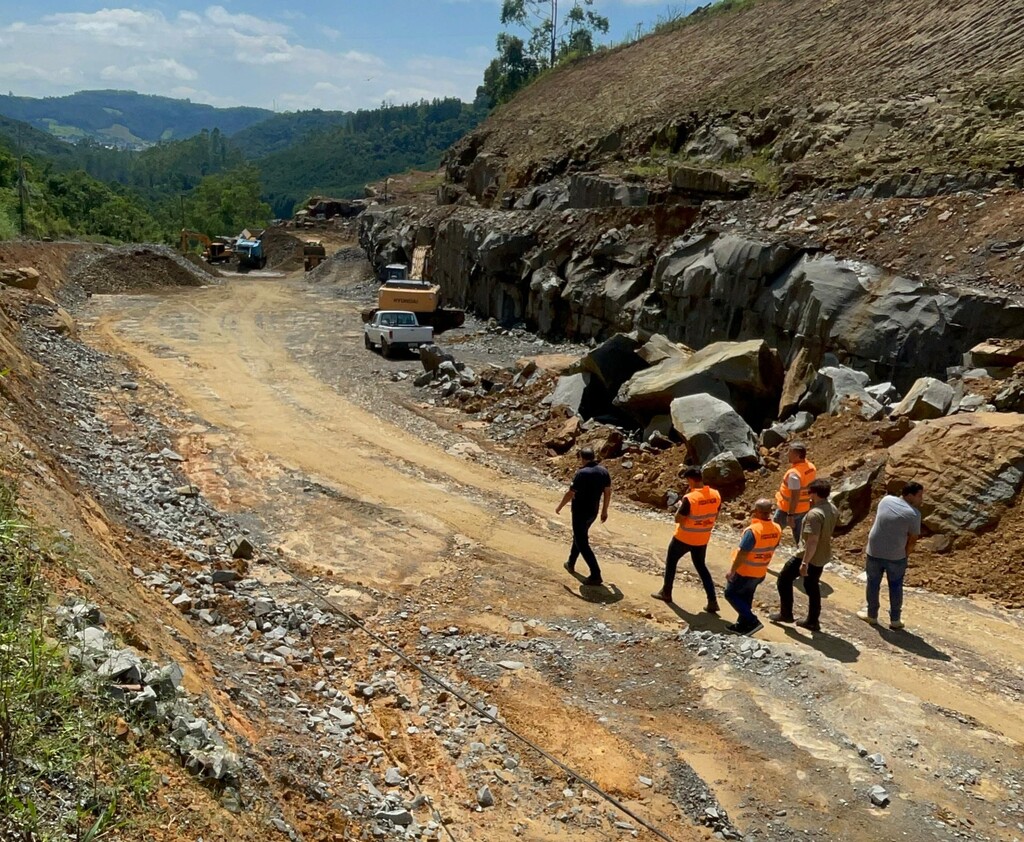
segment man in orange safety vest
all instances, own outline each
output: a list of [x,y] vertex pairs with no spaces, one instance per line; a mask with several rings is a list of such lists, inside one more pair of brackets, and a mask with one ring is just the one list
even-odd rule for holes
[[763,581],[776,548],[781,540],[782,530],[772,519],[772,502],[763,497],[755,503],[752,521],[742,535],[739,546],[734,553],[731,568],[727,576],[727,585],[724,592],[725,598],[738,613],[737,623],[727,626],[727,631],[735,634],[750,635],[762,629],[763,625],[753,612],[753,600],[757,586]]
[[809,486],[816,478],[816,469],[813,463],[807,460],[807,448],[802,444],[795,442],[790,444],[788,452],[789,468],[784,475],[775,499],[776,509],[774,520],[783,531],[789,525],[792,529],[795,543],[799,545],[803,519],[811,506]]
[[681,475],[687,481],[689,489],[679,502],[675,512],[676,529],[667,551],[663,588],[651,597],[671,604],[673,600],[672,594],[678,561],[688,553],[706,591],[707,601],[704,611],[717,614],[719,608],[714,583],[706,564],[707,549],[722,502],[721,494],[716,490],[704,485],[701,468],[689,467]]

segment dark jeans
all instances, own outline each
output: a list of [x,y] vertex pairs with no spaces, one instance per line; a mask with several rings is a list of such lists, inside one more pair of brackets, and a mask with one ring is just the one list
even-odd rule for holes
[[[792,527],[794,541],[798,546],[801,541],[801,534],[802,526],[806,513],[797,515],[796,514]],[[773,520],[784,532],[787,525],[789,515],[780,509],[776,509]]]
[[723,596],[736,611],[739,617],[738,622],[740,626],[753,626],[759,622],[752,609],[753,601],[756,589],[763,579],[754,577],[742,576],[737,575],[732,581],[727,583]]
[[595,555],[589,541],[589,530],[597,517],[597,512],[571,510],[571,516],[573,539],[569,559],[569,565],[573,567],[581,555],[588,566],[591,579],[601,580],[601,572]]
[[[794,597],[793,593],[795,580],[800,578],[800,569],[802,562],[802,556],[797,555],[792,557],[783,568],[778,577],[777,586],[781,605],[780,612],[786,617],[792,617]],[[824,568],[809,565],[807,574],[804,578],[804,585],[809,601],[807,619],[808,623],[818,623],[821,609],[821,600],[820,581]]]
[[880,606],[880,591],[883,574],[888,580],[890,621],[899,621],[901,617],[903,594],[903,583],[908,563],[906,558],[898,560],[887,560],[867,555],[866,568],[867,577],[866,596],[868,616],[877,619]]
[[666,598],[671,599],[678,563],[685,554],[689,553],[694,567],[700,578],[706,593],[708,605],[717,605],[717,598],[714,583],[706,564],[707,546],[695,546],[686,544],[673,537],[667,550],[666,563],[662,593]]

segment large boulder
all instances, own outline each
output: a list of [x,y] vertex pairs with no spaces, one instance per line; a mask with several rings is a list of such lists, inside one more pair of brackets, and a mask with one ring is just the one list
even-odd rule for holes
[[745,474],[742,466],[734,454],[730,451],[725,451],[713,457],[702,467],[702,476],[704,483],[718,490],[732,493],[742,491],[745,485]]
[[651,368],[638,372],[622,385],[614,403],[635,416],[644,417],[664,413],[676,398],[689,395],[708,394],[738,406],[747,414],[755,415],[769,405],[774,410],[783,381],[782,366],[777,354],[762,339],[743,342],[715,342],[689,356],[670,356]]
[[988,339],[987,341],[977,344],[965,355],[964,364],[970,368],[977,368],[1003,370],[1011,370],[1018,364],[1024,362],[1024,340],[1016,339]]
[[867,391],[870,378],[867,374],[845,366],[829,366],[820,369],[799,404],[802,410],[815,414],[839,414],[850,399],[857,401],[862,415],[868,420],[876,420],[884,415],[884,409],[881,403]]
[[945,415],[949,410],[952,404],[954,396],[954,389],[947,384],[932,377],[925,377],[917,379],[903,400],[892,409],[891,416],[905,416],[911,420],[925,420],[939,418]]
[[0,270],[0,283],[12,287],[27,290],[34,290],[38,285],[41,276],[39,271],[32,267],[20,267],[13,269],[8,269]]
[[571,412],[584,418],[591,418],[605,412],[609,405],[608,394],[600,380],[589,371],[559,377],[552,393],[543,399],[542,403],[554,407],[567,407]]
[[886,471],[886,484],[890,491],[897,493],[904,482],[919,481],[925,485],[924,522],[930,532],[948,534],[963,530],[976,532],[995,527],[1008,504],[1015,499],[1024,483],[1024,414],[979,412],[920,422],[901,440],[890,448]]
[[872,498],[872,486],[882,469],[881,463],[864,467],[844,478],[833,490],[831,500],[838,510],[837,528],[843,531],[848,530],[862,520],[870,513]]
[[580,371],[593,373],[608,390],[609,395],[614,396],[625,382],[647,365],[637,353],[643,345],[635,334],[620,334],[613,336],[594,349],[580,360],[578,367]]
[[727,403],[709,394],[699,394],[677,398],[671,402],[670,412],[674,429],[681,435],[686,443],[691,460],[699,464],[705,464],[718,455],[730,451],[743,467],[753,469],[759,465],[758,444],[755,434],[739,414]]
[[654,366],[668,359],[675,359],[683,362],[694,354],[693,350],[683,345],[673,342],[661,334],[653,334],[647,341],[636,353],[648,366]]

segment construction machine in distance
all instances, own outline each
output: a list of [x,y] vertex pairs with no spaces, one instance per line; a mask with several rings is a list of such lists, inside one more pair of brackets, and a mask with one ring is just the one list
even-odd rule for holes
[[238,260],[238,269],[262,269],[266,266],[267,258],[263,246],[263,232],[252,234],[247,230],[243,230],[236,241],[234,247],[234,253]]
[[315,268],[326,259],[326,249],[322,242],[318,241],[304,241],[302,247],[304,266],[304,270],[308,272]]
[[435,334],[462,326],[465,320],[465,310],[444,307],[440,286],[425,279],[428,273],[430,248],[421,246],[415,248],[411,270],[406,264],[388,264],[384,269],[381,286],[378,291],[377,307],[362,311],[363,321],[370,323],[377,311],[408,311],[414,313],[419,324],[432,326]]
[[197,242],[203,246],[202,257],[206,262],[213,264],[230,262],[234,255],[230,243],[221,238],[211,238],[200,232],[189,229],[181,229],[180,250],[186,255],[189,251],[189,246],[192,241]]

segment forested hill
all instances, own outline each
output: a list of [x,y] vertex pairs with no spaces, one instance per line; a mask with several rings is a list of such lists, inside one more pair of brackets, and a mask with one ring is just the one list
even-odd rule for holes
[[289,147],[256,161],[262,175],[266,198],[278,216],[290,215],[293,205],[312,193],[323,192],[342,197],[360,196],[366,182],[411,169],[432,169],[437,167],[445,150],[480,123],[487,115],[486,109],[451,98],[412,105],[394,106],[352,113],[342,125],[312,131]]
[[[445,150],[486,117],[486,109],[453,98],[351,113],[317,111],[278,115],[233,138],[218,129],[203,130],[188,139],[158,143],[140,151],[112,149],[87,138],[75,144],[62,142],[23,123],[0,117],[0,239],[19,233],[21,196],[26,198],[27,236],[97,236],[109,239],[156,239],[174,242],[182,226],[217,234],[261,225],[271,218],[291,216],[295,204],[318,192],[350,198],[362,195],[364,184],[411,169],[436,169]],[[18,156],[24,159],[24,188],[19,193]]]
[[10,95],[0,95],[0,114],[24,122],[58,137],[70,140],[86,138],[133,147],[192,136],[204,129],[218,128],[226,134],[233,134],[274,115],[267,109],[244,107],[221,108],[189,101],[116,90],[92,90],[59,97],[35,98]]

